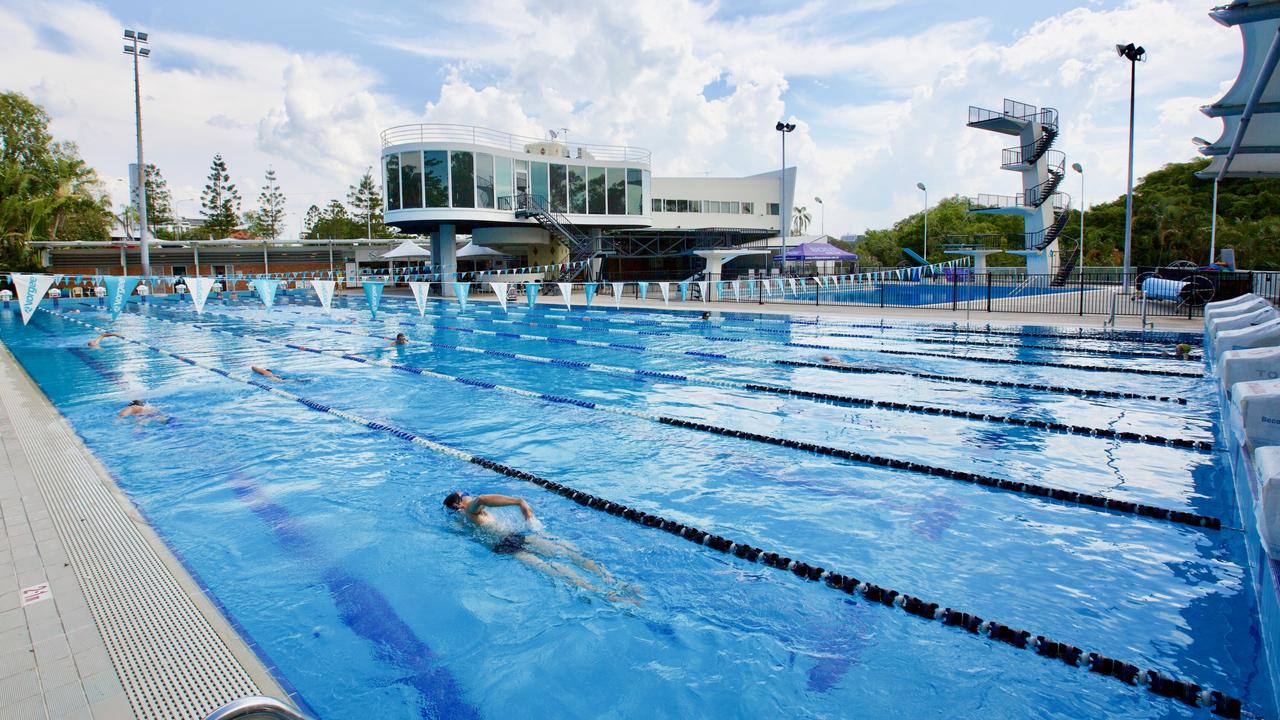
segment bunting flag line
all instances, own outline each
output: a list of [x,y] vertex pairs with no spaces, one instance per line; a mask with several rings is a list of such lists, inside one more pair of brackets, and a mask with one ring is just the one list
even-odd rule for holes
[[641,301],[647,301],[647,292],[649,284],[648,282],[637,282],[638,290],[638,299]]
[[624,283],[620,282],[611,282],[612,289],[615,301],[615,309],[620,308],[620,304],[621,296],[623,291]]
[[688,297],[689,281],[678,281],[678,286],[682,302],[686,302]]
[[16,273],[11,273],[10,278],[15,287],[16,295],[23,324],[26,325],[52,285],[59,276],[53,275],[39,275]]
[[660,282],[658,285],[662,299],[663,299],[664,305],[669,304],[670,283],[666,282]]
[[571,309],[571,303],[572,283],[568,282],[558,282],[556,283],[560,290],[565,304],[566,309]]
[[583,284],[586,306],[590,308],[592,300],[595,295],[598,285],[596,282],[588,282]]
[[787,278],[787,283],[789,284],[790,290],[793,295],[797,293],[796,280],[793,278]]
[[469,296],[469,292],[471,283],[467,282],[458,282],[456,281],[452,283],[456,299],[457,298],[459,305],[462,310],[466,309]]
[[113,321],[117,319],[126,304],[127,299],[138,285],[142,278],[126,276],[108,276],[103,278],[103,282],[108,292],[107,306]]
[[507,311],[507,304],[508,300],[507,295],[507,290],[509,283],[505,282],[496,282],[490,281],[489,284],[495,294],[500,305],[504,312]]
[[186,281],[196,311],[198,315],[202,314],[208,296],[214,284],[213,278],[199,277],[194,278],[187,278]]
[[266,310],[270,311],[274,304],[275,296],[280,284],[280,280],[272,278],[262,278],[253,280],[251,284],[262,302]]
[[530,282],[525,284],[525,288],[528,308],[533,309],[536,303],[538,293],[539,293],[541,285],[537,283]]
[[316,294],[319,301],[326,313],[330,313],[332,300],[335,290],[336,281],[313,279],[308,281]]
[[363,282],[363,289],[371,314],[371,318],[376,320],[377,313],[384,288],[384,283],[380,281],[376,282],[370,281]]
[[416,281],[409,283],[411,289],[419,312],[420,317],[424,317],[432,283]]
[[739,281],[735,280],[730,283],[735,300],[735,301],[740,300],[739,287]]
[[698,281],[697,286],[699,290],[700,299],[703,303],[708,301],[708,291],[709,281]]

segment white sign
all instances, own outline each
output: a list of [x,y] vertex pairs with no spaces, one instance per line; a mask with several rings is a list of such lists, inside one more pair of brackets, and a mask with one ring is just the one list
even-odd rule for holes
[[21,590],[21,605],[25,606],[51,598],[51,590],[47,581]]

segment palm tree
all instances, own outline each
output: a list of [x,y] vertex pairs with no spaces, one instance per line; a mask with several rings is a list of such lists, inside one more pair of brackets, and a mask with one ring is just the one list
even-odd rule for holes
[[794,209],[792,236],[796,236],[803,235],[811,220],[811,215],[805,206],[796,206]]

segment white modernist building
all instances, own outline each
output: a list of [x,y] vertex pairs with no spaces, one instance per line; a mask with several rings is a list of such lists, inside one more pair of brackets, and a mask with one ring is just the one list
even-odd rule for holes
[[431,237],[432,260],[441,272],[456,272],[456,235],[469,234],[477,245],[495,248],[527,265],[543,265],[594,259],[588,266],[595,273],[602,263],[693,255],[700,237],[723,250],[764,234],[778,235],[781,217],[790,217],[790,208],[781,208],[781,196],[793,197],[795,168],[741,178],[652,178],[650,151],[630,146],[581,144],[519,136],[473,126],[423,124],[393,127],[381,133],[386,224]]

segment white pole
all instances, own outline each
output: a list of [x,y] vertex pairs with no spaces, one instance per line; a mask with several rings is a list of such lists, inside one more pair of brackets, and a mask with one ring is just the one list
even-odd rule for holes
[[787,134],[785,130],[781,132],[782,138],[782,166],[780,176],[781,190],[780,223],[780,229],[782,256],[782,274],[785,278],[787,274],[787,260],[786,256],[787,240],[787,235],[789,231],[789,214],[786,203],[785,158],[785,139]]
[[1133,172],[1134,138],[1135,91],[1136,81],[1136,60],[1131,58],[1131,86],[1129,132],[1129,145],[1124,242],[1123,290],[1127,292],[1129,287],[1131,256],[1133,198]]
[[1078,244],[1079,256],[1078,264],[1082,275],[1084,270],[1084,260],[1085,224],[1085,200],[1084,177],[1083,170],[1081,170],[1081,185],[1080,216],[1080,236]]
[[149,241],[147,222],[147,199],[145,185],[145,169],[142,137],[139,70],[138,41],[136,37],[132,40],[132,49],[135,85],[135,117],[138,176],[137,180],[138,188],[138,203],[142,274],[144,278],[148,278],[150,274]]
[[923,246],[924,252],[923,256],[927,266],[928,262],[928,254],[927,250],[928,232],[928,212],[929,206],[927,188],[924,191],[924,199],[925,203],[924,212],[924,231]]
[[1209,265],[1215,261],[1216,253],[1216,223],[1219,177],[1215,176],[1214,181],[1211,226],[1211,241],[1209,257]]

